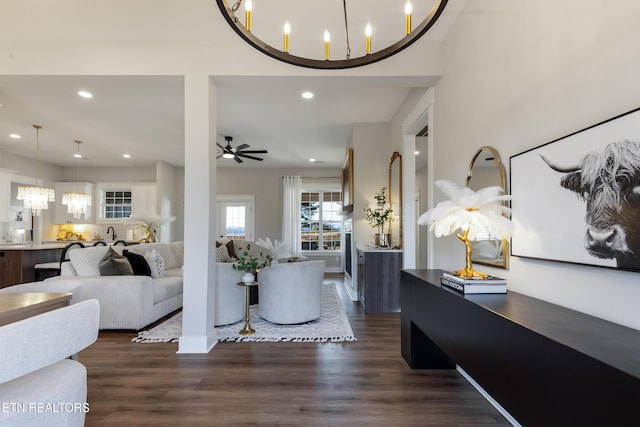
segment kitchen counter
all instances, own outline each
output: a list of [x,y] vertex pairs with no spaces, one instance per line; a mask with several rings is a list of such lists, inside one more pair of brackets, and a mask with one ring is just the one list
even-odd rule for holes
[[26,283],[35,281],[35,272],[34,265],[41,263],[59,261],[66,244],[58,242],[59,243],[27,244],[10,244],[0,245],[0,288],[11,286],[17,284]]
[[0,244],[0,251],[15,250],[43,250],[52,249],[63,248],[68,244],[64,242],[56,242],[54,243],[46,242],[41,244]]

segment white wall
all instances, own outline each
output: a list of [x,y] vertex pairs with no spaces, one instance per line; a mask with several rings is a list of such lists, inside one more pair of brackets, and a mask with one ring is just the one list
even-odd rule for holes
[[[636,0],[619,0],[614,3],[604,0],[540,0],[533,2],[506,0],[470,0],[464,12],[445,40],[445,74],[436,85],[435,122],[435,179],[448,178],[462,185],[467,165],[477,148],[485,144],[497,148],[507,166],[510,156],[638,107],[640,98],[640,50],[637,45],[640,35],[640,3]],[[512,257],[510,271],[486,268],[489,273],[507,277],[509,289],[572,308],[638,329],[640,325],[637,303],[640,299],[640,274],[590,267]],[[456,238],[436,239],[435,266],[449,269],[462,267],[465,252]],[[436,194],[436,202],[442,200],[442,194]]]
[[354,125],[351,142],[353,150],[354,186],[354,204],[352,216],[353,220],[353,238],[356,245],[366,242],[374,242],[374,234],[378,232],[368,224],[365,217],[365,209],[371,204],[375,204],[374,196],[383,187],[388,187],[388,168],[390,159],[393,152],[390,141],[390,129],[388,123],[361,123]]
[[282,176],[322,177],[340,177],[341,171],[336,168],[285,168],[281,169],[269,168],[255,168],[239,166],[241,167],[217,167],[218,194],[255,194],[255,233],[256,239],[269,237],[272,241],[276,238],[282,239],[282,217],[283,189]]

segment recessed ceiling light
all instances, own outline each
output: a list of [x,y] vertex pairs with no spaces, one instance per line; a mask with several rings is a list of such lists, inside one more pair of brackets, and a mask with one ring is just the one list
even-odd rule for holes
[[80,91],[79,90],[78,95],[84,98],[92,98],[93,96],[90,92],[84,91]]
[[314,94],[311,92],[307,91],[302,93],[302,97],[305,99],[310,99],[314,97]]
[[15,139],[19,139],[22,137],[18,134],[15,134],[13,133],[9,135],[10,138]]
[[309,162],[316,162],[316,159],[315,158],[311,158],[310,157]]
[[131,155],[127,154],[123,154],[122,157],[127,159],[131,158]]
[[82,158],[82,155],[78,153],[76,153],[72,155],[74,156],[72,157],[78,158]]
[[421,152],[416,150],[414,153],[414,155],[419,155],[420,153]]

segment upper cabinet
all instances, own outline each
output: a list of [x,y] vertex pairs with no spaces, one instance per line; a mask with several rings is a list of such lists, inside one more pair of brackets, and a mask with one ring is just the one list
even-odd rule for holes
[[[53,205],[53,224],[90,224],[95,222],[95,211],[97,202],[96,197],[95,184],[83,182],[78,183],[74,182],[54,182],[53,184],[55,192],[55,201]],[[81,216],[80,218],[76,218],[71,214],[67,212],[67,206],[62,204],[62,200],[64,192],[74,192],[90,194],[92,195],[92,204],[89,208],[86,214]]]
[[156,183],[131,183],[131,194],[132,198],[131,205],[131,209],[132,215],[140,215],[149,212],[156,212]]
[[14,218],[10,217],[11,207],[11,179],[14,172],[9,170],[4,169],[0,169],[0,222],[12,221]]

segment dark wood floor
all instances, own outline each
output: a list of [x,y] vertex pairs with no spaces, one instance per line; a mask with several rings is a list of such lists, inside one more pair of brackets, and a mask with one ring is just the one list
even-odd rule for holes
[[78,356],[88,369],[88,401],[91,407],[86,419],[86,426],[126,426],[149,425],[194,426],[262,425],[318,426],[363,425],[400,426],[473,426],[510,424],[455,370],[432,371],[410,370],[400,355],[400,324],[398,315],[364,315],[362,307],[350,300],[340,284],[341,296],[358,343],[218,343],[209,354],[177,355],[177,344],[142,344],[130,342],[136,332],[101,332],[98,341]]

